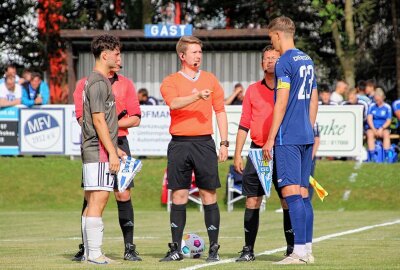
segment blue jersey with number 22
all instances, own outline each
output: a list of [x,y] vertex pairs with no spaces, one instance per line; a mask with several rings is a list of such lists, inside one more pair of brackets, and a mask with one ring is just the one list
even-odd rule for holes
[[276,145],[302,145],[314,143],[313,126],[312,128],[309,115],[310,109],[310,101],[312,90],[317,88],[313,61],[307,54],[295,48],[286,51],[278,60],[275,67],[276,87],[275,91],[286,91],[284,89],[289,89],[289,98],[285,114],[276,138]]

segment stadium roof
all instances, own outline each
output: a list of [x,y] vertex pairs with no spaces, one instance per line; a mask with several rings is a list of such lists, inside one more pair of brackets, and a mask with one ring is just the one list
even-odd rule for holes
[[[143,30],[112,30],[108,31],[100,30],[61,30],[61,37],[71,42],[73,47],[85,50],[89,50],[90,41],[96,36],[107,32],[120,38],[124,45],[124,49],[131,50],[175,50],[177,38],[145,38]],[[266,29],[227,29],[205,30],[202,29],[198,30],[194,30],[194,35],[203,41],[205,49],[218,50],[261,50],[268,42],[269,38]]]

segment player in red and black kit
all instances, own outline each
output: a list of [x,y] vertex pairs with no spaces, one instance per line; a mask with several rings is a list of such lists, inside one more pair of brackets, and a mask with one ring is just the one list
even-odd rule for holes
[[[127,138],[128,133],[128,128],[139,126],[141,119],[141,112],[139,102],[133,82],[127,78],[117,73],[121,67],[119,62],[117,67],[111,71],[109,77],[112,87],[112,93],[114,94],[116,105],[116,110],[118,117],[118,148],[125,152],[129,157],[131,154]],[[117,202],[119,219],[120,226],[123,234],[125,248],[124,259],[131,261],[139,261],[143,260],[138,255],[135,244],[133,244],[134,224],[134,213],[131,199],[130,190],[133,186],[133,180],[127,189],[123,192],[118,191],[117,181],[114,182],[114,194]],[[74,94],[74,99],[76,118],[81,124],[82,116],[82,93],[84,89],[86,78],[82,78],[77,84]],[[73,259],[75,261],[81,261],[84,254],[84,245],[80,243],[78,252]],[[83,208],[82,212],[86,208],[87,202],[84,197]]]
[[[281,55],[272,46],[268,46],[263,49],[261,65],[264,71],[264,79],[249,86],[246,92],[242,106],[242,113],[236,140],[236,145],[234,157],[234,162],[235,170],[243,174],[243,193],[246,197],[246,207],[244,217],[245,245],[242,250],[240,257],[235,260],[238,262],[255,261],[254,251],[254,247],[259,225],[259,211],[264,191],[258,177],[256,170],[248,157],[244,170],[241,154],[249,130],[252,141],[251,148],[262,148],[266,141],[271,127],[273,115],[274,101],[274,88],[275,84],[274,75],[274,69],[276,61]],[[276,190],[281,200],[281,204],[283,209],[284,223],[284,231],[287,244],[287,249],[286,254],[292,253],[293,247],[293,234],[291,226],[288,208],[277,186],[275,166],[275,161],[274,164],[273,181]]]

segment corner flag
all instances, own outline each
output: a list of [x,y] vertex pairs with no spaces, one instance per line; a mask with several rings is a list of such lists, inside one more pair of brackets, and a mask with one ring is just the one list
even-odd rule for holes
[[328,192],[310,175],[309,180],[310,185],[313,187],[316,193],[322,202],[324,200],[325,196],[328,196]]

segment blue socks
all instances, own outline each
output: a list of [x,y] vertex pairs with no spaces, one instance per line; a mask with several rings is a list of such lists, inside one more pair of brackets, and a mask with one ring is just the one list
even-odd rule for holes
[[306,241],[306,208],[303,199],[301,195],[292,195],[285,198],[289,208],[289,212],[293,230],[294,230],[294,244],[297,245],[305,245]]
[[313,228],[314,216],[313,209],[310,198],[308,196],[307,198],[303,198],[304,206],[305,204],[306,216],[306,243],[311,243],[313,238]]

